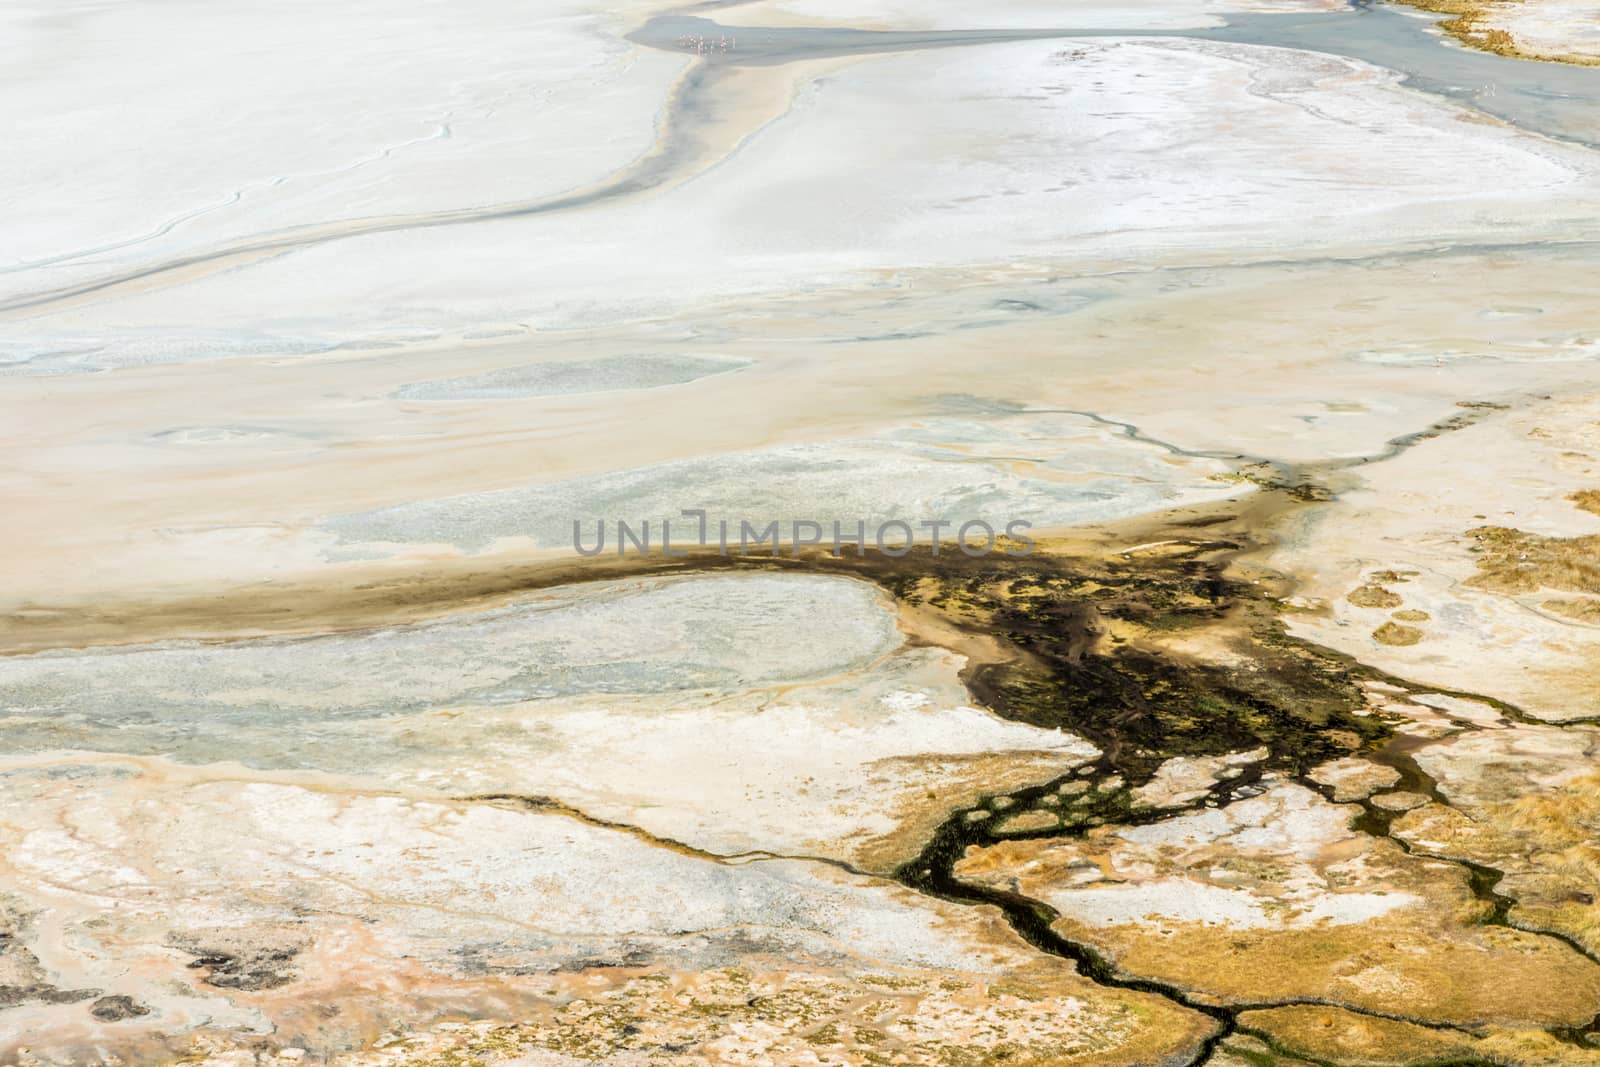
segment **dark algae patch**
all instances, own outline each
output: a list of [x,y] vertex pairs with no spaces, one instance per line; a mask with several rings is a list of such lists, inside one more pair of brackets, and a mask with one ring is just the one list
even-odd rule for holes
[[[1174,756],[1207,756],[1266,747],[1268,767],[1296,773],[1358,747],[1379,744],[1389,733],[1380,720],[1357,714],[1366,707],[1355,664],[1285,635],[1270,582],[1231,574],[1233,560],[1246,546],[1238,540],[1174,540],[1138,551],[1061,552],[1048,545],[1029,558],[969,557],[923,549],[896,560],[845,558],[817,568],[851,570],[884,586],[902,603],[937,615],[950,628],[991,644],[989,655],[972,654],[963,679],[976,699],[1004,718],[1082,735],[1103,750],[1102,771],[1136,785],[1146,781],[1162,761]],[[1207,659],[1188,649],[1206,647]]]
[[[1288,634],[1283,622],[1288,583],[1250,563],[1276,518],[1326,498],[1322,483],[1288,473],[1245,498],[1040,542],[1033,555],[968,557],[952,545],[915,547],[904,553],[720,556],[710,552],[609,561],[552,572],[507,571],[459,578],[462,598],[510,595],[546,584],[652,574],[782,571],[849,576],[874,583],[894,599],[910,640],[958,650],[968,658],[962,677],[974,700],[1006,720],[1071,732],[1097,745],[1099,761],[1049,782],[989,798],[948,814],[916,857],[893,873],[904,886],[942,899],[997,908],[1022,938],[1042,952],[1072,960],[1083,975],[1101,984],[1155,994],[1215,1020],[1216,1029],[1192,1062],[1203,1063],[1225,1045],[1237,1060],[1251,1040],[1274,1054],[1267,1037],[1240,1025],[1239,1014],[1275,1004],[1217,1004],[1175,984],[1120,970],[1105,953],[1055,931],[1059,914],[1045,903],[1004,887],[957,880],[953,870],[970,849],[1026,838],[1078,837],[1094,826],[1146,824],[1262,792],[1265,772],[1303,782],[1311,767],[1354,752],[1402,769],[1400,788],[1440,798],[1381,716],[1371,714],[1363,681],[1400,682]],[[300,943],[292,934],[233,939],[210,931],[172,938],[209,985],[249,991],[270,989],[294,979]],[[1132,795],[1166,759],[1249,752],[1263,751],[1195,802],[1159,810],[1135,805]],[[1488,924],[1505,925],[1509,899],[1498,892],[1501,872],[1465,865]],[[1365,804],[1355,828],[1385,838],[1395,814]],[[143,1006],[104,997],[94,1005],[97,1017],[110,1019]],[[564,807],[549,798],[497,795],[477,797],[542,809]],[[404,599],[413,590],[376,589],[373,596]],[[1404,582],[1401,575],[1379,574],[1371,588]],[[1023,812],[1051,817],[1022,824]],[[418,588],[419,603],[439,592]]]
[[[1052,928],[1058,913],[1040,901],[1001,889],[957,880],[952,870],[970,848],[1009,839],[1071,835],[1103,823],[1134,824],[1169,818],[1172,810],[1134,809],[1129,788],[1147,781],[1165,759],[1267,749],[1267,758],[1214,788],[1209,804],[1256,791],[1262,770],[1274,767],[1295,775],[1353,748],[1380,746],[1389,734],[1380,720],[1355,714],[1366,706],[1355,664],[1288,637],[1277,614],[1275,581],[1238,574],[1237,558],[1252,546],[1231,516],[1172,525],[1161,538],[1136,547],[1044,544],[1033,556],[971,558],[923,549],[898,559],[847,559],[829,563],[876,581],[908,607],[934,613],[953,629],[988,643],[987,655],[972,654],[964,679],[975,698],[1004,718],[1075,733],[1094,742],[1104,755],[1096,765],[1044,785],[996,797],[947,818],[918,857],[895,872],[904,885],[943,899],[998,907],[1018,934],[1041,951],[1071,959],[1085,976],[1105,985],[1155,993],[1215,1019],[1218,1027],[1194,1062],[1204,1062],[1236,1029],[1238,1009],[1216,1006],[1165,983],[1122,973],[1094,948],[1064,938]],[[1004,829],[1001,812],[1058,811],[1060,826],[1021,834]],[[1203,647],[1213,654],[1204,658],[1190,650]],[[1293,507],[1301,498],[1283,491]]]
[[[1135,824],[1170,818],[1175,811],[1134,807],[1131,792],[1170,757],[1218,755],[1262,748],[1268,756],[1215,787],[1204,803],[1219,803],[1257,791],[1263,770],[1299,775],[1330,758],[1384,745],[1390,732],[1382,720],[1364,715],[1361,666],[1286,635],[1276,598],[1287,591],[1275,577],[1250,575],[1238,560],[1256,545],[1244,524],[1260,517],[1177,515],[1155,529],[1129,530],[1099,541],[1043,542],[1032,556],[969,558],[957,551],[919,547],[896,559],[881,555],[741,560],[736,566],[846,573],[878,583],[900,604],[915,639],[920,622],[929,626],[929,639],[959,647],[970,659],[963,678],[975,699],[1005,719],[1069,731],[1094,742],[1104,755],[1096,764],[1049,783],[991,798],[946,818],[918,857],[894,873],[903,885],[942,899],[997,907],[1024,940],[1046,953],[1071,959],[1085,976],[1105,985],[1157,994],[1216,1020],[1217,1028],[1194,1062],[1203,1062],[1236,1031],[1237,1007],[1220,1007],[1174,986],[1121,972],[1096,949],[1063,937],[1051,927],[1059,915],[1046,904],[1018,893],[959,881],[952,871],[969,848],[1022,838],[1072,835],[1104,823]],[[1057,815],[1057,824],[1029,832],[1006,827],[1007,816],[1040,810]],[[1282,489],[1261,494],[1270,510],[1305,506],[1303,495]]]
[[130,996],[124,995],[108,995],[98,999],[90,1007],[91,1014],[100,1021],[115,1022],[150,1014],[150,1009]]
[[293,962],[304,946],[300,941],[280,939],[265,941],[248,934],[225,931],[217,931],[197,936],[175,935],[168,940],[172,946],[195,955],[188,967],[205,971],[202,982],[218,988],[251,991],[271,989],[288,984],[297,977]]
[[[1202,519],[1175,514],[1133,543],[1124,531],[1095,540],[1044,542],[1032,556],[970,559],[956,552],[919,548],[899,558],[859,557],[739,561],[741,567],[766,566],[852,574],[876,582],[896,599],[915,639],[926,622],[928,639],[959,648],[970,657],[964,679],[975,699],[1005,719],[1069,731],[1093,741],[1104,755],[1096,764],[1040,786],[987,798],[946,818],[918,857],[894,872],[901,884],[944,900],[997,907],[1020,936],[1041,951],[1071,959],[1085,976],[1105,985],[1157,994],[1216,1020],[1218,1028],[1194,1062],[1202,1064],[1224,1048],[1235,1057],[1256,1041],[1267,1056],[1284,1055],[1268,1035],[1239,1025],[1239,1014],[1273,1004],[1218,1004],[1181,987],[1120,970],[1102,951],[1058,934],[1054,908],[1011,889],[956,879],[954,869],[970,849],[1026,838],[1074,837],[1097,825],[1140,825],[1258,793],[1266,771],[1300,782],[1319,763],[1352,753],[1403,766],[1406,786],[1438,799],[1382,716],[1374,715],[1361,682],[1406,683],[1288,634],[1281,618],[1289,588],[1278,576],[1253,571],[1248,562],[1263,524],[1260,513],[1308,506],[1298,493],[1268,490],[1236,513]],[[1168,758],[1219,755],[1254,749],[1267,753],[1186,806],[1158,810],[1134,805],[1131,794]],[[1488,925],[1505,925],[1506,899],[1497,890],[1501,872],[1463,864]],[[1355,829],[1386,838],[1393,814],[1365,804]],[[1399,1002],[1391,1015],[1344,1005],[1342,1010],[1427,1028],[1438,1024],[1411,1017]],[[1023,812],[1052,814],[1035,829],[1020,829],[1014,817]],[[1547,1031],[1563,1043],[1577,1035]],[[1429,1062],[1481,1063],[1469,1058]]]

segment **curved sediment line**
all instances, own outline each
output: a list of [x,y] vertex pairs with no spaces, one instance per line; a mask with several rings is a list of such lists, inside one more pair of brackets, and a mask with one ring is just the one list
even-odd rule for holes
[[[711,124],[727,101],[718,98],[728,70],[740,66],[771,66],[811,60],[1062,36],[1062,31],[990,31],[911,33],[894,42],[878,40],[871,31],[838,31],[867,37],[833,49],[797,48],[752,54],[749,46],[736,57],[686,44],[680,39],[717,28],[710,20],[692,16],[659,16],[624,38],[639,45],[691,56],[696,60],[678,81],[662,112],[656,144],[651,151],[604,181],[568,193],[497,205],[308,225],[166,260],[149,266],[57,288],[0,299],[0,312],[32,309],[201,268],[221,269],[244,261],[365,236],[530,217],[576,210],[636,195],[682,181],[722,160],[696,131]],[[746,42],[762,37],[764,31],[750,30]],[[754,131],[747,131],[732,140],[737,144]],[[65,262],[61,256],[43,262]]]
[[1184,458],[1211,459],[1240,464],[1244,470],[1257,472],[1245,477],[1265,489],[1284,491],[1303,501],[1325,501],[1337,499],[1339,489],[1326,484],[1332,475],[1396,458],[1418,445],[1446,434],[1468,428],[1494,414],[1511,409],[1509,404],[1470,404],[1458,413],[1436,421],[1425,428],[1388,439],[1379,450],[1362,455],[1313,463],[1296,463],[1267,456],[1221,449],[1189,449],[1149,434],[1136,424],[1082,409],[1020,408],[1005,414],[1067,414],[1087,419],[1098,425],[1118,430],[1122,437],[1157,448],[1171,455]]
[[[662,112],[659,137],[653,150],[601,183],[554,196],[490,206],[315,224],[166,260],[149,266],[57,288],[0,299],[0,312],[32,309],[201,268],[221,269],[239,262],[365,236],[531,217],[580,209],[637,195],[687,179],[722,160],[696,132],[714,122],[724,100],[718,92],[731,67],[772,66],[799,62],[1062,36],[1064,31],[945,31],[884,35],[869,31],[837,31],[851,39],[834,48],[803,47],[762,49],[754,46],[761,38],[793,32],[747,30],[745,49],[736,55],[684,42],[723,29],[714,22],[695,16],[659,16],[624,38],[634,44],[693,57],[695,61],[679,80]],[[40,262],[65,263],[66,256]],[[754,131],[746,131],[734,140],[735,144]]]
[[562,816],[592,827],[624,833],[644,843],[692,858],[726,866],[737,866],[766,861],[796,861],[828,866],[850,875],[865,879],[882,879],[881,875],[859,868],[845,860],[804,853],[781,853],[763,850],[726,854],[705,850],[673,838],[661,836],[630,823],[606,819],[593,815],[579,807],[551,796],[501,792],[494,792],[451,797],[458,803],[485,803],[511,807],[515,809]]
[[[543,215],[582,208],[643,193],[688,176],[714,162],[692,132],[694,121],[714,112],[719,71],[731,67],[775,66],[798,62],[1035,40],[1117,38],[1175,38],[1295,49],[1357,59],[1398,72],[1405,86],[1496,117],[1527,131],[1591,148],[1600,148],[1583,116],[1568,124],[1553,116],[1550,90],[1535,87],[1500,55],[1446,48],[1413,19],[1381,9],[1310,15],[1238,15],[1219,28],[1176,30],[1138,28],[894,31],[807,27],[735,27],[690,14],[657,15],[624,38],[633,44],[696,57],[663,109],[660,134],[653,151],[602,182],[569,193],[509,204],[309,225],[66,286],[0,299],[0,312],[32,309],[201,268],[220,269],[233,263],[357,237]],[[1600,69],[1563,66],[1565,95],[1590,108],[1600,105]],[[1437,68],[1430,76],[1408,67],[1405,58]],[[1491,95],[1459,85],[1495,86]]]
[[451,126],[446,122],[440,122],[433,134],[409,139],[386,147],[376,153],[345,166],[302,174],[277,175],[241,186],[217,201],[179,213],[141,234],[88,248],[80,248],[46,257],[0,267],[0,274],[9,274],[68,263],[133,247],[159,238],[195,219],[238,203],[248,194],[260,188],[270,188],[288,181],[331,174],[345,174],[390,157],[398,150],[433,140],[446,139],[451,136]]
[[223,269],[236,263],[365,236],[528,217],[578,209],[639,194],[682,180],[715,163],[721,156],[706,158],[709,147],[696,132],[717,115],[718,67],[702,62],[693,64],[677,82],[663,111],[656,143],[652,150],[599,184],[552,196],[485,207],[453,209],[405,216],[383,216],[306,226],[264,235],[227,246],[170,259],[145,267],[67,286],[0,299],[0,312],[30,309],[202,268]]
[[[230,589],[202,597],[65,611],[34,603],[0,619],[16,636],[31,632],[33,639],[0,646],[0,656],[27,655],[54,649],[116,647],[182,639],[220,645],[279,636],[319,636],[421,622],[461,612],[484,610],[514,596],[562,585],[637,577],[776,567],[826,573],[851,573],[870,578],[870,566],[811,553],[797,557],[726,556],[692,550],[688,556],[558,557],[523,563],[490,562],[482,566],[397,574],[387,569],[374,577],[342,579],[334,586],[280,584]],[[1344,486],[1321,484],[1326,475],[1388,459],[1446,432],[1462,429],[1504,409],[1471,408],[1417,431],[1391,439],[1378,452],[1320,464],[1298,464],[1223,450],[1192,450],[1146,432],[1139,425],[1089,410],[1015,407],[996,412],[1002,416],[1067,413],[1117,430],[1122,436],[1178,456],[1239,461],[1254,472],[1242,477],[1262,490],[1214,507],[1215,521],[1236,521],[1248,513],[1247,526],[1270,522],[1282,509],[1336,498]],[[1193,520],[1146,515],[1093,528],[1146,527],[1179,530],[1173,536],[1188,538]],[[1504,702],[1480,697],[1523,722],[1538,722]],[[1317,646],[1324,657],[1346,658]]]

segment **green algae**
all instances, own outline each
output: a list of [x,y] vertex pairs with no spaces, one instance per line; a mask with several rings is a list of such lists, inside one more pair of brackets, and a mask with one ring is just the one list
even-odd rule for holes
[[[851,560],[843,566],[881,584],[900,601],[936,608],[959,630],[1000,642],[1012,654],[969,665],[963,678],[976,699],[1006,719],[1073,732],[1090,740],[1104,752],[1103,769],[1138,785],[1171,756],[1215,755],[1266,746],[1269,766],[1297,773],[1346,751],[1350,735],[1363,745],[1379,743],[1388,733],[1383,723],[1357,713],[1366,707],[1353,664],[1286,636],[1275,610],[1275,600],[1257,584],[1227,574],[1238,543],[1212,540],[1185,543],[1155,553],[974,559],[922,550],[897,560]],[[1168,647],[1178,640],[1214,636],[1236,661],[1223,666]]]

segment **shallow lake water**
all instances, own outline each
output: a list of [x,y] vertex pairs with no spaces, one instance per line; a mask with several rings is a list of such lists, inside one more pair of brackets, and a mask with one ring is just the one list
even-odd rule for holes
[[673,15],[654,18],[629,38],[635,42],[668,50],[696,52],[710,62],[738,65],[765,65],[839,56],[979,45],[1021,40],[1120,37],[1178,37],[1315,51],[1358,59],[1402,73],[1411,87],[1456,100],[1531,131],[1590,145],[1600,144],[1595,114],[1600,101],[1600,69],[1542,63],[1463,49],[1431,29],[1433,18],[1397,8],[1380,6],[1317,14],[1243,14],[1227,16],[1227,25],[1209,29],[1163,30],[1110,28],[1017,30],[879,31],[817,27],[739,27],[696,16]]

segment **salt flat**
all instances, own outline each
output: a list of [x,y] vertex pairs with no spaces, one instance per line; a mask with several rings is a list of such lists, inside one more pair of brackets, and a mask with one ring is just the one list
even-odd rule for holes
[[[1594,217],[1591,154],[1516,131],[1395,84],[1395,75],[1357,62],[1302,52],[1190,40],[1089,40],[1010,43],[718,73],[753,107],[668,123],[698,145],[656,191],[540,214],[345,236],[306,234],[268,252],[229,256],[236,235],[196,241],[222,257],[10,312],[11,372],[32,377],[147,364],[150,371],[68,391],[8,381],[17,403],[14,492],[71,483],[73,499],[127,510],[112,544],[96,543],[95,524],[52,513],[13,533],[23,544],[58,543],[72,562],[44,596],[18,590],[20,602],[48,606],[81,574],[98,592],[169,569],[158,585],[305,575],[325,561],[324,548],[301,532],[334,515],[400,506],[428,542],[429,499],[555,483],[571,476],[627,481],[636,469],[680,458],[730,471],[766,462],[767,448],[895,432],[945,392],[1020,399],[1132,417],[1135,404],[1181,420],[1184,408],[1125,396],[1103,403],[1108,366],[1133,376],[1151,355],[1193,371],[1208,360],[1248,358],[1207,338],[1237,314],[1324,351],[1329,331],[1355,330],[1349,350],[1382,354],[1400,337],[1371,328],[1354,296],[1329,310],[1325,286],[1349,286],[1328,258],[1358,256],[1366,267],[1436,288],[1445,314],[1455,291],[1425,264],[1381,259],[1385,251],[1583,236]],[[420,411],[400,402],[427,384],[596,357],[604,355],[752,361],[738,377],[687,382],[673,401],[717,417],[685,421],[652,394],[511,410]],[[1095,303],[1126,293],[1130,269],[1280,260],[1285,246],[1316,249],[1263,303],[1250,272],[1149,279],[1135,297],[1182,303],[1182,288],[1238,278],[1246,297],[1203,295],[1188,305],[1216,326],[1161,337],[1146,312]],[[1277,455],[1297,447],[1305,427],[1251,413],[1205,448]],[[136,274],[190,253],[137,246],[115,254]],[[54,266],[11,273],[17,295],[55,291]],[[1285,330],[1275,309],[1287,299],[1322,317],[1319,330]],[[785,324],[809,304],[839,328],[796,338]],[[1503,266],[1489,268],[1513,286],[1539,284],[1540,258]],[[568,183],[603,183],[642,156],[621,153]],[[240,207],[240,232],[273,241],[283,228]],[[1377,443],[1426,421],[1409,410],[1366,438]],[[516,516],[492,533],[562,543]],[[224,370],[161,370],[169,363],[232,354]],[[177,447],[190,440],[227,442],[226,458]],[[300,213],[307,225],[344,225],[312,204]],[[1369,396],[1326,401],[1382,417]],[[1092,318],[1063,335],[1051,309]],[[552,446],[581,426],[589,430],[583,450]],[[666,53],[631,49],[629,63],[665,64]],[[591,26],[583,32],[601,53],[621,47]],[[1234,410],[1252,390],[1225,390],[1215,403]],[[1494,172],[1493,184],[1461,183],[1464,168]],[[1008,361],[973,357],[973,344],[1012,353]],[[96,276],[114,280],[124,268],[94,258]],[[1093,513],[1055,510],[1045,521],[1074,522]],[[1240,437],[1278,429],[1268,449]],[[1194,448],[1195,426],[1166,437]],[[1067,293],[1041,281],[1064,270]],[[1265,344],[1257,359],[1297,350]],[[350,191],[318,184],[345,204]],[[653,139],[660,113],[639,128]]]
[[552,801],[711,853],[818,855],[887,873],[916,855],[922,834],[983,793],[1051,780],[1098,756],[1093,746],[1069,734],[1006,722],[968,703],[956,654],[905,645],[894,612],[866,582],[821,576],[727,575],[565,587],[505,608],[400,630],[216,645],[175,644],[0,659],[0,741],[10,753],[93,752],[161,756],[194,765],[239,764],[236,774],[356,786],[430,798],[505,794]]
[[[1600,493],[1594,284],[1600,261],[1600,74],[1464,51],[1419,13],[1300,0],[957,4],[767,0],[730,4],[247,5],[19,1],[0,13],[8,144],[0,169],[0,779],[0,1064],[288,1065],[992,1064],[1596,1063],[1593,775]],[[974,559],[924,536],[910,552],[617,554],[615,522],[694,537],[687,509],[749,524],[1024,521],[1036,553]],[[1472,46],[1583,58],[1583,5],[1531,0],[1482,14]],[[577,556],[573,525],[612,528],[606,552]]]
[[[1326,611],[1294,617],[1291,628],[1407,676],[1506,699],[1542,720],[1559,721],[1592,718],[1600,712],[1591,675],[1600,636],[1586,607],[1600,590],[1585,572],[1600,517],[1577,506],[1572,496],[1595,483],[1600,465],[1594,453],[1597,404],[1593,394],[1569,393],[1539,405],[1535,412],[1509,412],[1460,432],[1459,439],[1427,442],[1362,474],[1363,485],[1305,527],[1284,551],[1286,565],[1304,569],[1309,555],[1319,562],[1302,595],[1320,600]],[[1521,350],[1490,350],[1460,357],[1507,360],[1557,358],[1552,346]],[[1496,551],[1493,532],[1529,529],[1544,553],[1513,542]],[[1461,453],[1464,448],[1473,456],[1474,478],[1451,478]],[[1355,592],[1365,586],[1388,592],[1376,602]],[[1385,624],[1403,623],[1405,631],[1382,630]]]
[[[142,1041],[143,1058],[188,1047],[221,1052],[215,1043],[188,1044],[185,1030],[271,1036],[329,1047],[366,1040],[398,1010],[419,1021],[514,1010],[527,1021],[526,1048],[626,1053],[633,1042],[598,1019],[577,1031],[559,1013],[613,1000],[632,978],[649,986],[675,971],[690,983],[791,986],[782,1010],[760,1013],[739,1036],[749,1055],[777,1052],[864,998],[900,989],[914,1016],[900,1023],[895,1042],[992,1046],[996,1021],[1017,1019],[1015,1004],[1049,1004],[1055,1011],[1026,1010],[1026,1026],[1000,1025],[1025,1043],[1093,1052],[1106,1064],[1190,1050],[1209,1029],[1208,1020],[1135,993],[1102,992],[1058,961],[1040,961],[992,915],[926,903],[896,886],[801,862],[764,860],[732,867],[657,848],[626,833],[500,806],[431,804],[310,789],[201,779],[113,765],[12,772],[37,822],[8,825],[8,919],[48,944],[35,965],[69,987],[88,983],[129,999],[139,1014],[107,1024],[84,1012],[83,997],[39,989],[41,1001],[0,1018],[0,1044],[13,1057],[20,1042],[45,1058],[91,1055],[97,1040]],[[684,1039],[691,1047],[728,1039],[687,1012],[670,1022],[644,997],[623,999],[629,1019],[657,1019],[654,1040]],[[306,1009],[316,1001],[343,1006],[331,1016]]]
[[1103,27],[1133,29],[1201,26],[1219,24],[1227,12],[1251,11],[1302,12],[1336,8],[1324,0],[1242,0],[1236,3],[1165,3],[1159,6],[1118,3],[1063,5],[1017,0],[982,11],[944,0],[915,5],[896,0],[848,5],[826,0],[779,0],[739,12],[753,24],[850,26],[871,29],[955,29],[1009,27],[1033,29]]
[[[130,7],[25,2],[8,6],[3,16],[13,53],[6,100],[22,120],[0,172],[10,193],[1,292],[11,294],[143,267],[247,237],[380,218],[415,218],[482,205],[520,203],[590,184],[649,150],[655,139],[654,102],[682,72],[684,60],[659,53],[639,55],[604,31],[631,18],[624,8],[602,14],[576,5],[545,5],[534,19],[515,5],[484,1],[453,11],[425,8],[398,17],[379,4],[342,5],[337,13],[311,3],[265,10],[246,3],[209,4],[202,13],[159,4]],[[563,136],[578,127],[589,136]]]
[[[194,358],[229,349],[216,340],[217,321],[266,300],[296,309],[292,317],[258,311],[251,318],[274,329],[253,350],[315,351],[352,343],[407,343],[531,319],[548,329],[650,317],[709,298],[863,283],[867,272],[917,267],[998,266],[1035,255],[1106,266],[1178,253],[1216,262],[1218,234],[1231,254],[1260,257],[1315,231],[1321,254],[1479,240],[1517,226],[1520,239],[1573,238],[1593,224],[1596,182],[1589,154],[1467,117],[1456,107],[1395,88],[1395,75],[1357,62],[1295,51],[1203,42],[1083,40],[999,44],[884,57],[816,79],[839,60],[802,63],[745,74],[795,88],[782,115],[743,131],[736,150],[695,180],[655,195],[466,225],[406,227],[328,242],[312,238],[252,265],[225,258],[132,280],[116,300],[116,328],[132,360]],[[100,346],[68,300],[58,313],[38,304],[9,342],[24,365],[47,371],[56,355]],[[1462,186],[1457,177],[1467,165],[1494,171],[1493,186]],[[1381,180],[1362,161],[1371,153],[1389,160]],[[1109,137],[1120,145],[1115,156],[1086,150]],[[26,272],[12,277],[19,296],[30,283]]]

